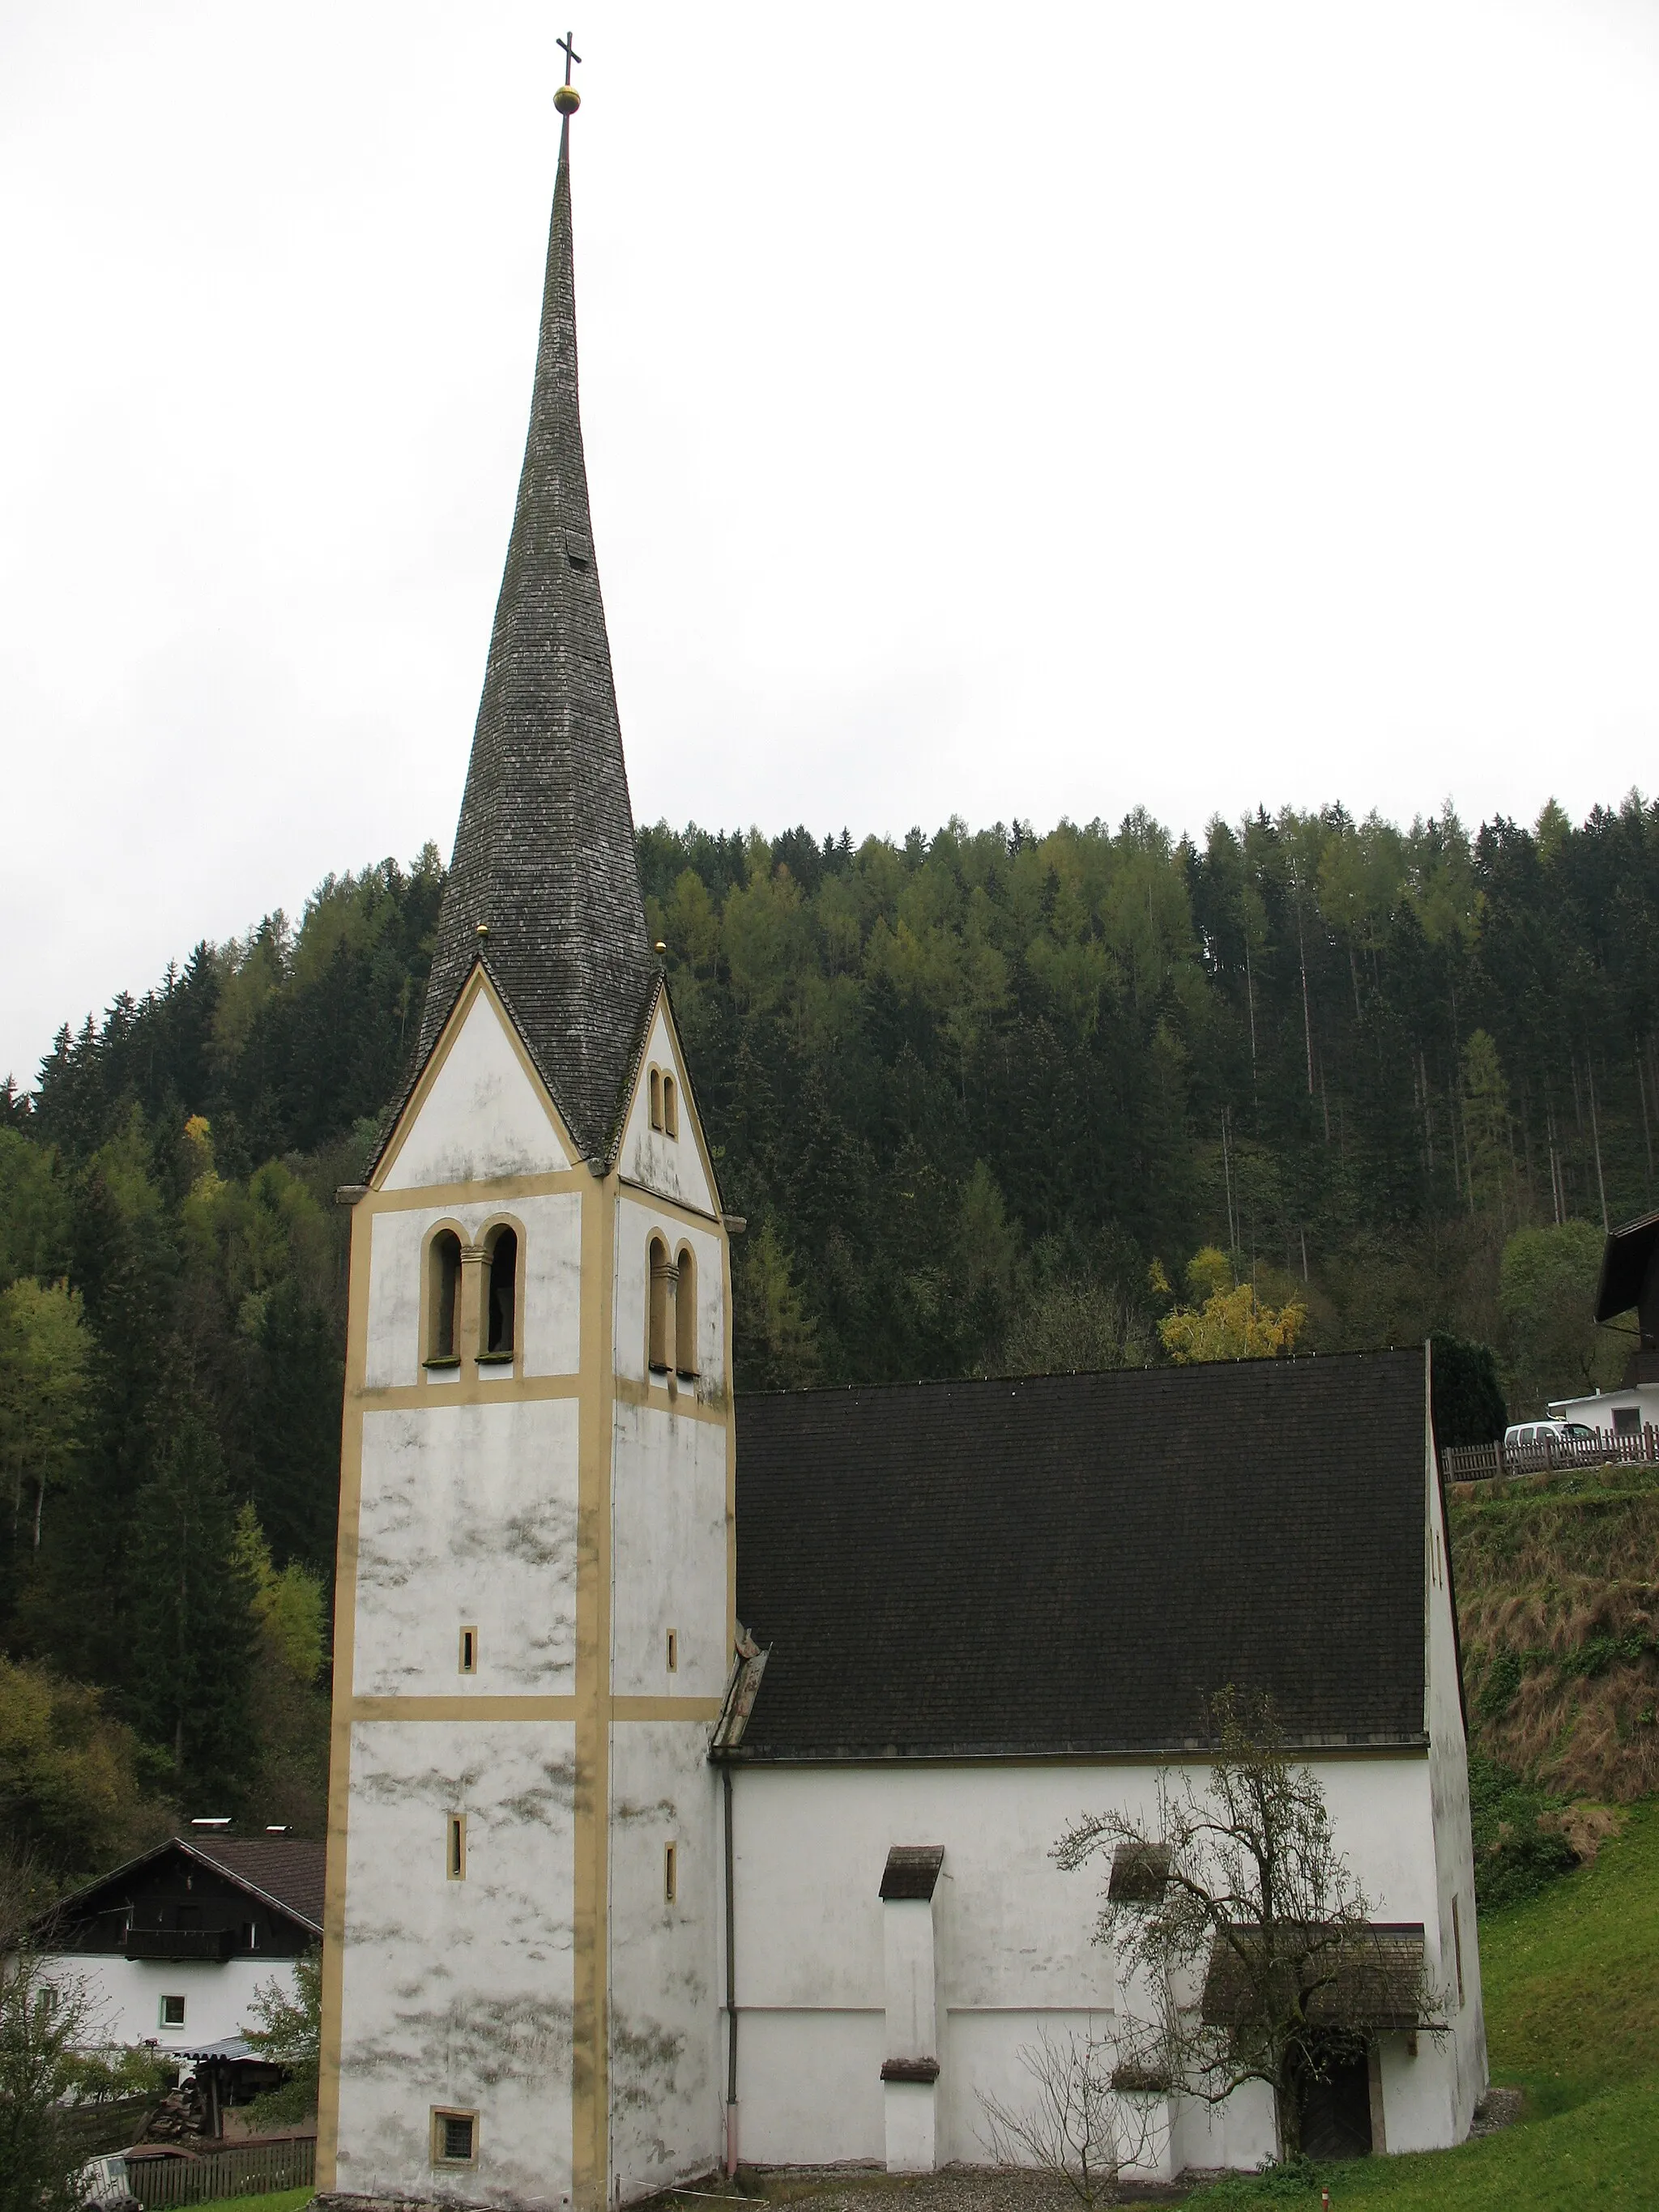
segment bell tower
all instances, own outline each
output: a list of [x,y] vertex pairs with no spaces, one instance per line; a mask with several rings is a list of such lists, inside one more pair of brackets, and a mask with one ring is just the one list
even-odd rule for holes
[[325,1948],[319,2184],[337,2201],[388,2197],[599,2212],[708,2169],[720,2156],[718,1826],[708,1750],[734,1648],[730,1253],[716,1182],[661,973],[647,939],[589,504],[578,404],[570,186],[570,40],[529,433],[412,1078],[352,1206]]

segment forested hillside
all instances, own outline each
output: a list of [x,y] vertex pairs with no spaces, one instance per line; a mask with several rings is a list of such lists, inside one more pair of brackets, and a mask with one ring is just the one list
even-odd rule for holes
[[[1289,1343],[1311,1350],[1413,1340],[1437,1328],[1492,1346],[1514,1410],[1620,1368],[1627,1340],[1588,1325],[1603,1224],[1653,1204],[1659,953],[1659,809],[1633,799],[1576,827],[1551,808],[1532,830],[1497,820],[1470,837],[1449,812],[1411,828],[1287,812],[1176,844],[1150,820],[870,841],[643,830],[641,869],[729,1209],[749,1219],[737,1253],[738,1386],[1097,1364]],[[295,929],[278,914],[58,1039],[31,1091],[7,1087],[0,1138],[0,1432],[12,1508],[0,1579],[0,1810],[59,1865],[94,1863],[178,1806],[318,1823],[343,1319],[343,1222],[331,1193],[358,1174],[416,1034],[443,872],[431,847],[406,872],[391,861],[322,884]]]

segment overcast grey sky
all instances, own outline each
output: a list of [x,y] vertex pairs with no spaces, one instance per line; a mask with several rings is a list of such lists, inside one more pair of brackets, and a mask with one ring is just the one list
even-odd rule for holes
[[[1659,13],[1649,0],[1285,0],[850,8],[585,0],[574,165],[583,398],[596,532],[638,818],[894,832],[948,817],[1114,818],[1142,804],[1178,830],[1264,803],[1532,816],[1552,793],[1576,813],[1649,781],[1659,705]],[[27,1078],[54,1030],[280,903],[295,915],[323,872],[451,841],[522,447],[556,143],[556,19],[530,2],[3,0],[0,15],[0,718],[5,764],[0,1066]]]

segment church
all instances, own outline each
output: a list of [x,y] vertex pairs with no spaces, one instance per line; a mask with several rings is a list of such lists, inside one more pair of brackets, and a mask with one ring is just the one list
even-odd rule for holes
[[[1229,1684],[1269,1694],[1389,1942],[1440,1996],[1432,2033],[1412,2013],[1382,2021],[1344,2090],[1350,2148],[1398,2151],[1461,2141],[1486,2082],[1456,1619],[1423,1352],[733,1398],[732,1237],[640,887],[578,410],[567,82],[527,444],[414,1069],[352,1207],[326,1889],[319,2181],[331,2204],[390,2200],[599,2212],[744,2163],[929,2168],[991,2163],[986,2100],[1021,2100],[1023,2049],[1134,2008],[1135,1981],[1096,1940],[1099,1881],[1056,1866],[1055,1838],[1085,1812],[1154,1816],[1159,1778],[1204,1775],[1206,1698]],[[1251,2083],[1214,2106],[1139,2083],[1155,2106],[1147,2172],[1258,2165],[1275,2148],[1270,2096]]]

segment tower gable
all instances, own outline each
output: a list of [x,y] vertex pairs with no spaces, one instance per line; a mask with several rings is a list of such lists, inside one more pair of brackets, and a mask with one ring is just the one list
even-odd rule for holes
[[[692,1097],[683,1054],[665,991],[659,990],[647,1027],[624,1121],[616,1162],[623,1178],[700,1212],[714,1216],[721,1211],[715,1177]],[[664,1085],[672,1082],[675,1093],[671,1110]]]
[[575,1155],[486,975],[476,969],[390,1141],[377,1188],[390,1190],[466,1184],[567,1170]]

